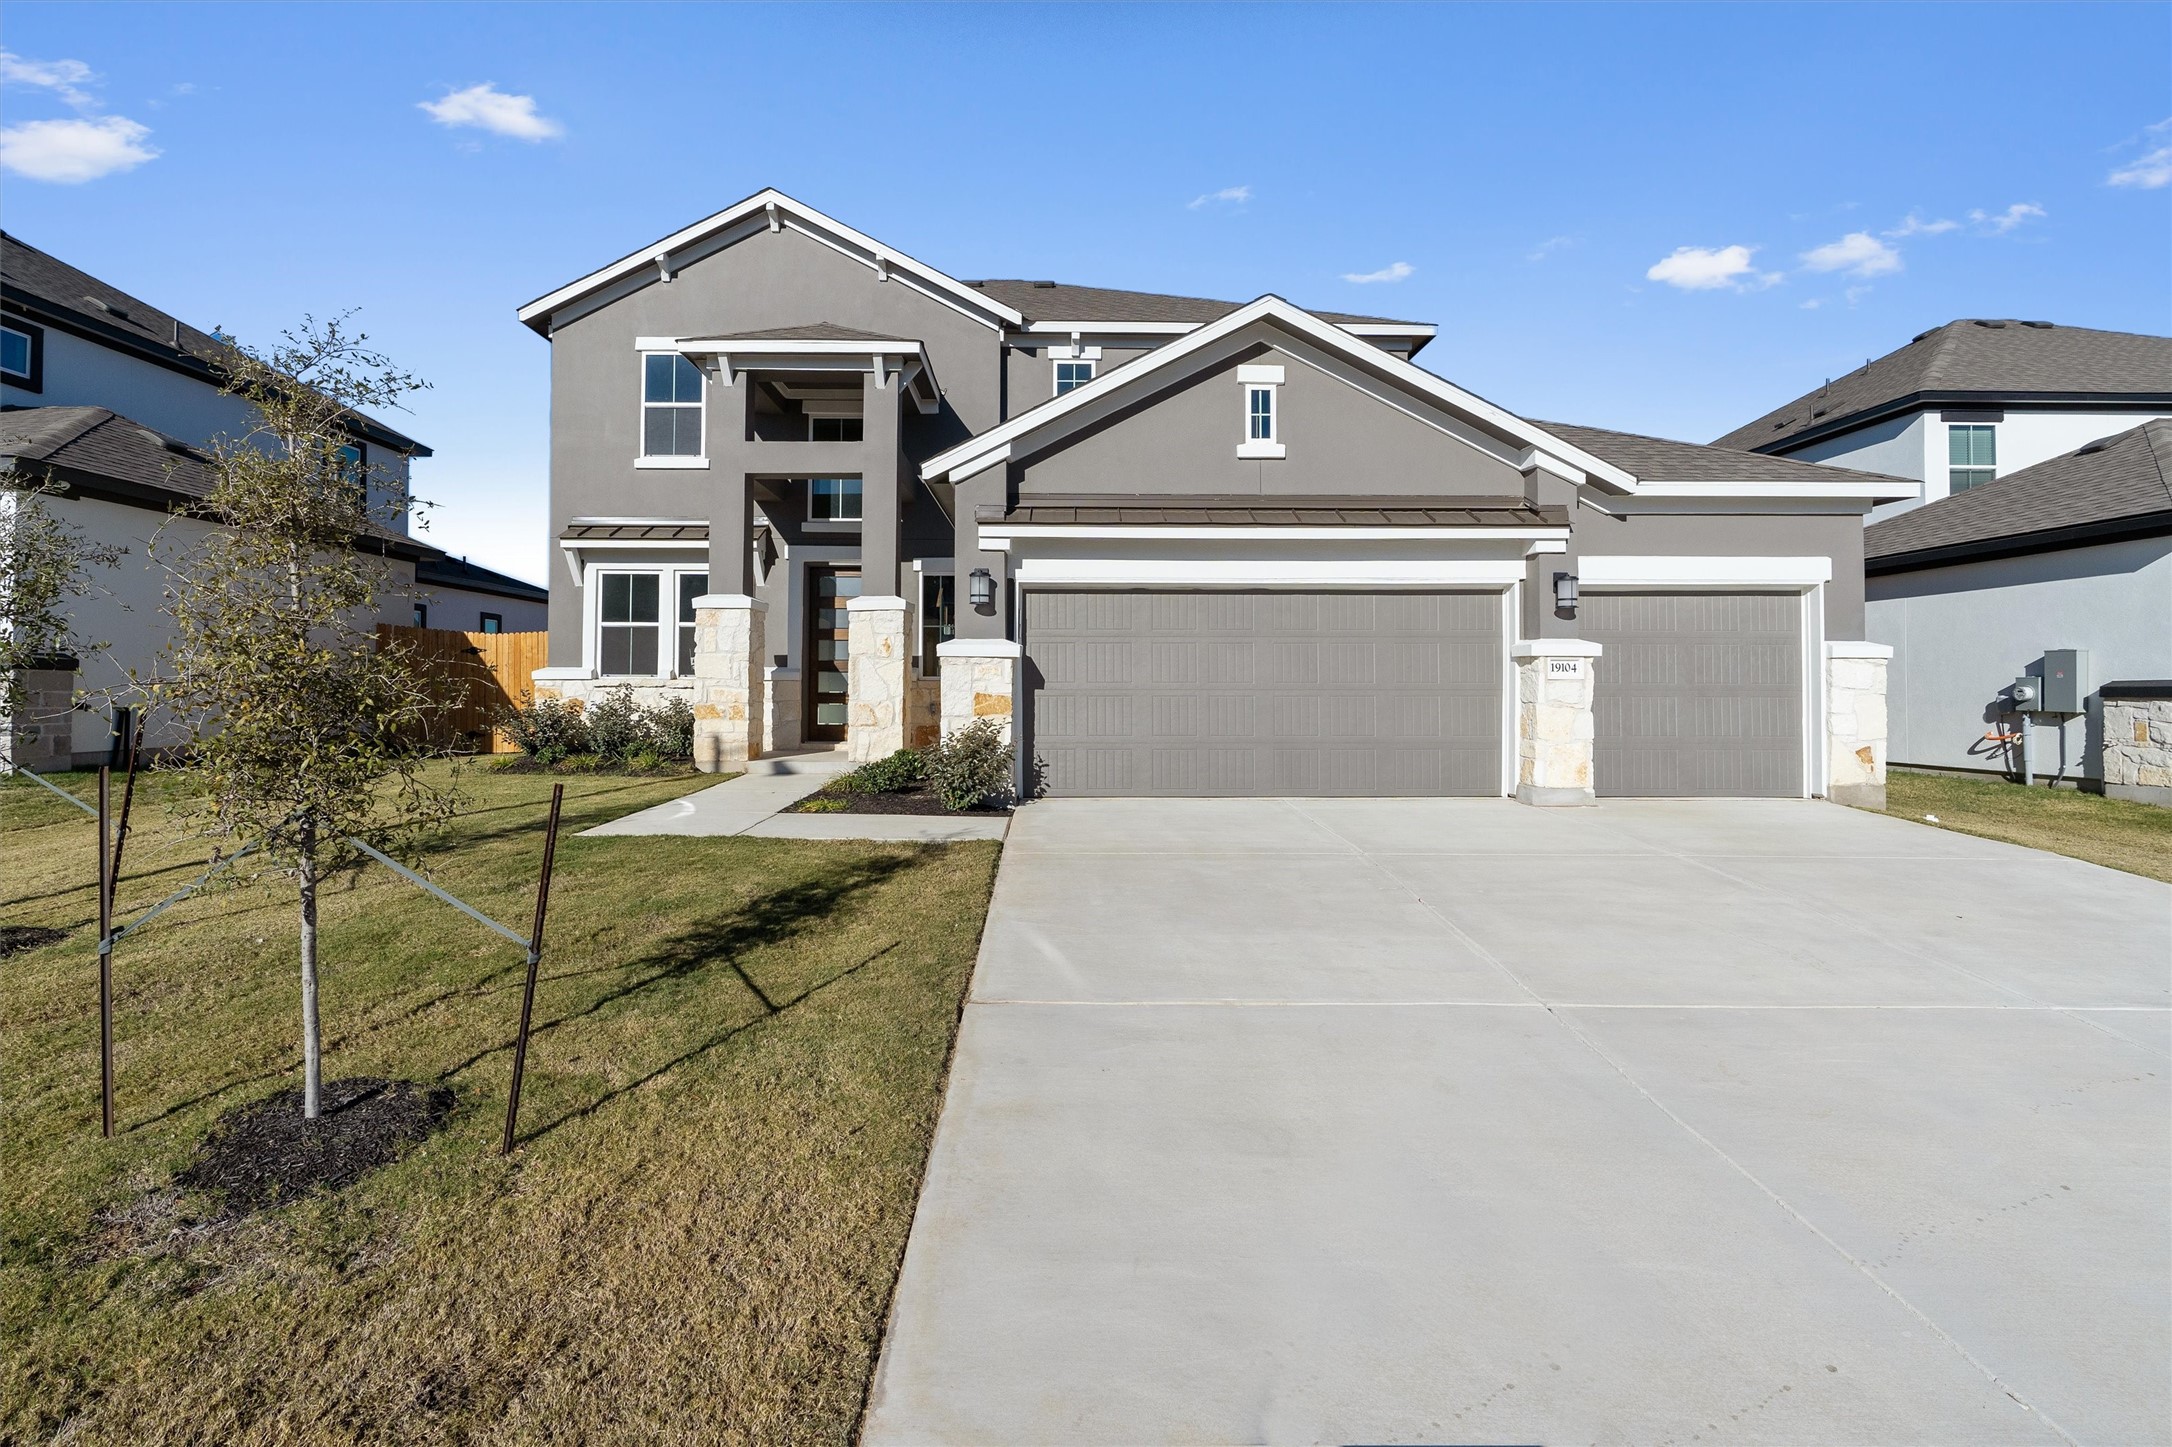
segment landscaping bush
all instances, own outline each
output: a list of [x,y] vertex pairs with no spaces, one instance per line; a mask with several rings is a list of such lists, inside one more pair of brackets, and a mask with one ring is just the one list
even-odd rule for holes
[[586,758],[608,767],[644,771],[692,759],[694,712],[685,700],[675,696],[655,705],[639,704],[629,686],[610,690],[584,710],[581,704],[553,698],[537,699],[507,712],[501,724],[524,755],[536,764],[552,767]]
[[591,750],[603,759],[621,763],[646,743],[643,707],[637,703],[630,686],[621,686],[607,691],[588,708],[586,716]]
[[927,779],[939,795],[946,810],[963,811],[1009,794],[1012,780],[1012,751],[998,724],[988,719],[980,719],[926,751]]
[[693,756],[695,714],[691,705],[684,697],[674,695],[647,710],[645,718],[648,745],[661,759],[673,761],[690,760]]
[[872,761],[835,779],[830,787],[833,792],[846,794],[903,792],[923,782],[927,778],[928,767],[926,758],[921,751],[902,749],[883,759]]
[[570,757],[592,752],[589,727],[578,704],[554,697],[535,698],[506,712],[501,724],[522,753],[537,763],[551,765]]

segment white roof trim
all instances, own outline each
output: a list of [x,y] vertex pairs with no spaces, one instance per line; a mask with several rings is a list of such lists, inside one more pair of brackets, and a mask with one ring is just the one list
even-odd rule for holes
[[1024,325],[1024,315],[953,278],[769,187],[762,191],[532,301],[518,310],[519,321],[534,327],[565,306],[590,293],[643,270],[656,270],[669,255],[752,218],[766,218],[773,233],[788,224],[855,254],[886,280],[890,273],[902,273],[916,280],[927,294],[978,317],[1016,327]]
[[[1152,335],[1183,335],[1213,323],[1150,321],[1093,321],[1089,322],[1037,321],[1012,329],[1018,336],[1067,335],[1074,333]],[[1366,323],[1328,323],[1360,337],[1388,337],[1433,338],[1438,334],[1435,324],[1370,322]]]
[[1469,417],[1546,457],[1568,472],[1580,472],[1625,491],[1636,490],[1635,476],[1408,362],[1353,336],[1348,330],[1322,320],[1271,293],[1132,362],[1029,411],[929,460],[920,470],[923,480],[965,476],[991,465],[984,456],[1054,424],[1119,392],[1134,390],[1142,380],[1168,370],[1225,337],[1263,320],[1271,320],[1317,345],[1377,369],[1438,404]]
[[1570,539],[1568,527],[1452,527],[1347,525],[1337,526],[1212,525],[1144,525],[1014,524],[991,521],[977,524],[980,544],[990,550],[1001,550],[1011,538],[1116,540],[1141,539],[1192,541],[1377,541],[1400,540],[1455,541],[1521,541]]
[[1735,498],[1826,498],[1886,501],[1913,499],[1921,495],[1921,484],[1902,479],[1887,482],[1837,478],[1831,481],[1680,481],[1642,480],[1635,491],[1649,497]]

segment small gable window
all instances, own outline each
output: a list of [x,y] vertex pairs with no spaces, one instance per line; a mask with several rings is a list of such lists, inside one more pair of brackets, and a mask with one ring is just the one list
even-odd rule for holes
[[1055,366],[1055,394],[1060,396],[1085,385],[1094,379],[1097,363],[1090,361],[1056,361]]
[[1248,387],[1248,440],[1271,442],[1275,440],[1274,388],[1265,386]]
[[1244,406],[1244,429],[1237,453],[1240,458],[1269,459],[1287,456],[1282,436],[1282,424],[1279,394],[1284,381],[1285,368],[1278,365],[1244,365],[1237,368]]

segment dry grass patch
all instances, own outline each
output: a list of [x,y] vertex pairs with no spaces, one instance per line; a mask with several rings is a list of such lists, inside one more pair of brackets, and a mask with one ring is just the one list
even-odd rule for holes
[[1918,822],[1933,814],[1941,827],[2065,855],[2153,879],[2172,882],[2172,810],[2070,789],[2028,788],[2006,781],[1896,770],[1889,771],[1886,813]]
[[[366,1075],[451,1088],[457,1101],[448,1127],[345,1189],[235,1220],[173,1183],[221,1112],[287,1087],[299,1071],[292,892],[268,883],[185,905],[118,951],[119,1135],[97,1137],[93,864],[89,822],[23,784],[0,785],[0,923],[71,929],[68,939],[0,960],[0,1178],[0,1439],[100,1442],[767,1442],[848,1440],[861,1404],[939,1104],[941,1080],[992,881],[995,845],[913,846],[760,840],[571,837],[581,828],[711,782],[572,777],[523,1108],[523,1146],[509,1162],[496,1157],[518,1001],[520,952],[379,869],[341,882],[323,908],[327,1080]],[[432,876],[501,919],[525,920],[551,778],[484,772],[464,781],[474,803],[433,853]],[[165,831],[162,786],[151,788],[121,894],[125,918],[191,875],[204,850]]]

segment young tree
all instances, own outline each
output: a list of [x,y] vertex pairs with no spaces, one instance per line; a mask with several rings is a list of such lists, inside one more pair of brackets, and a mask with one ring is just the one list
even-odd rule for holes
[[220,361],[227,391],[252,403],[255,423],[246,434],[213,442],[214,485],[193,514],[211,525],[208,534],[170,560],[167,595],[176,634],[161,671],[160,701],[193,727],[194,740],[178,764],[200,784],[199,823],[222,844],[261,839],[269,866],[296,881],[299,907],[305,1117],[319,1115],[321,1087],[317,923],[317,891],[327,872],[355,858],[347,839],[358,836],[381,848],[452,811],[457,798],[425,776],[423,746],[435,706],[406,650],[378,646],[373,629],[381,599],[394,592],[387,526],[410,506],[405,486],[388,470],[373,473],[359,464],[355,429],[363,410],[391,408],[425,384],[393,367],[339,320],[306,321],[263,354],[230,343]]
[[57,485],[33,474],[11,471],[0,475],[0,729],[30,704],[25,674],[59,657],[83,658],[104,645],[81,634],[71,604],[95,591],[88,571],[116,566],[126,550],[95,542],[57,516],[43,500],[61,491]]

